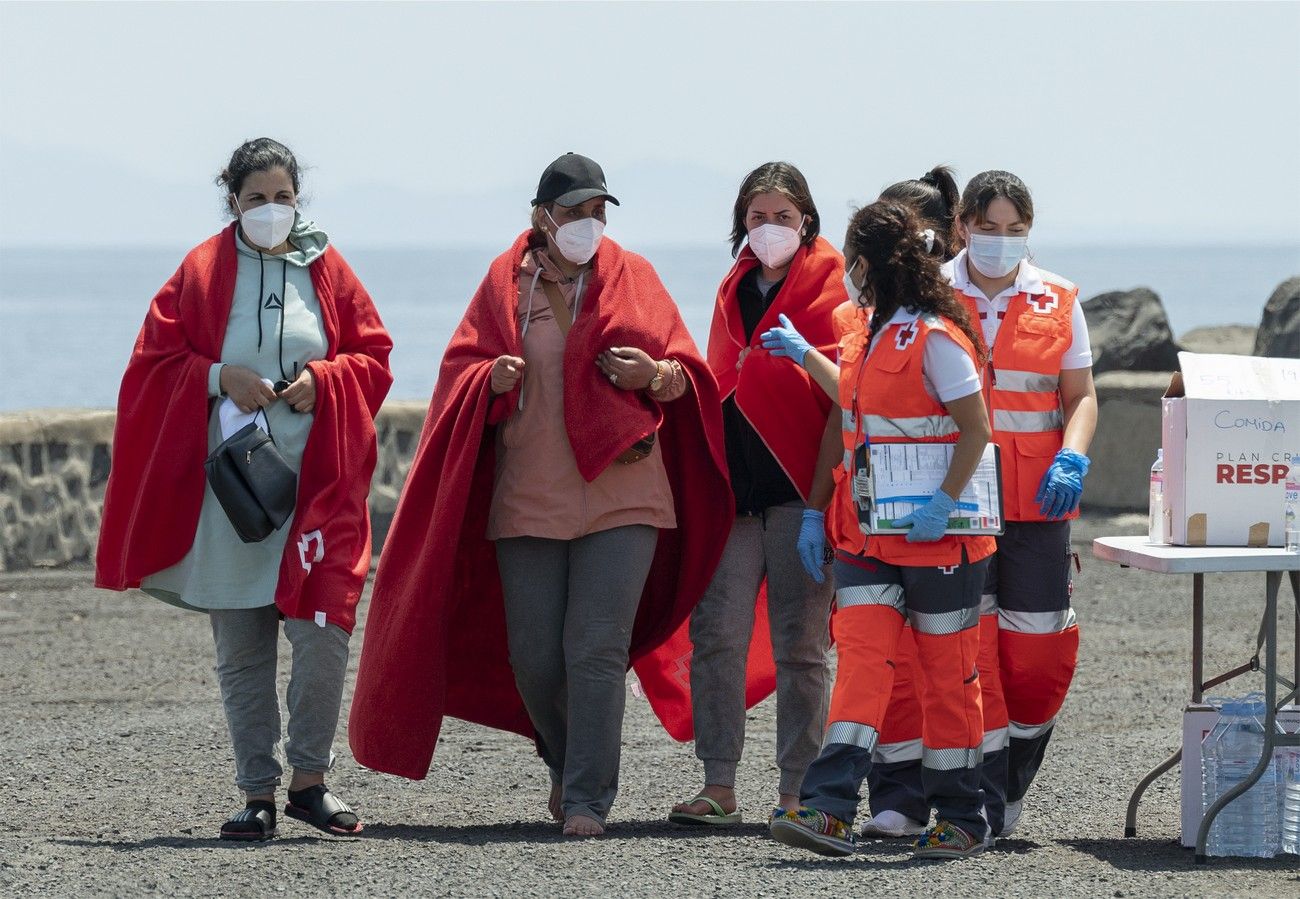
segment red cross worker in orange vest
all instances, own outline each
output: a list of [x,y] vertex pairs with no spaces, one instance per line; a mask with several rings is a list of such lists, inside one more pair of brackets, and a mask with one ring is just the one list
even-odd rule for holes
[[[984,779],[987,818],[995,836],[1009,836],[1018,825],[1026,793],[1038,770],[1075,669],[1079,636],[1072,605],[1070,520],[1076,518],[1097,414],[1088,331],[1074,284],[1024,259],[1034,213],[1030,193],[1019,177],[1004,171],[987,171],[972,178],[962,195],[957,227],[966,248],[943,268],[957,297],[980,325],[991,356],[983,384],[995,441],[1001,450],[1006,528],[990,565],[982,599],[980,672],[985,720]],[[921,701],[915,691],[916,655],[900,652],[894,694],[885,718],[899,738],[884,734],[870,780],[872,818],[863,833],[900,835],[922,829],[929,811],[920,799],[919,753],[909,746],[907,724],[915,718]]]
[[[923,738],[922,771],[924,795],[937,814],[937,824],[919,836],[913,853],[918,857],[964,857],[982,852],[988,832],[980,783],[983,731],[978,670],[980,593],[994,542],[991,537],[947,534],[948,522],[988,443],[990,427],[981,386],[982,344],[969,315],[947,286],[919,218],[903,204],[879,201],[857,212],[850,223],[844,249],[849,302],[835,310],[839,363],[836,390],[840,408],[832,411],[823,441],[823,469],[834,469],[828,516],[835,553],[836,610],[833,627],[838,646],[839,665],[822,750],[805,775],[798,806],[773,816],[769,830],[779,842],[827,855],[849,855],[853,850],[852,824],[891,693],[895,652],[905,621],[911,625],[921,663]],[[871,534],[868,476],[869,447],[874,444],[949,444],[954,448],[939,488],[894,523],[911,529],[905,534]],[[798,546],[811,575],[825,540],[822,508],[828,500],[825,477],[815,481]],[[802,340],[789,326],[766,331],[763,344],[778,355]],[[826,388],[836,365],[809,351],[801,357],[814,380]]]
[[[868,780],[871,818],[863,823],[859,834],[867,838],[915,837],[926,829],[930,812],[921,781],[922,739],[922,708],[916,692],[920,687],[915,644],[910,626],[905,626],[900,637],[895,664],[894,694],[879,735]],[[912,208],[920,218],[930,254],[947,263],[960,249],[955,227],[961,192],[950,168],[936,166],[920,177],[897,182],[882,190],[879,199],[899,202]],[[997,610],[980,607],[981,650],[992,646],[991,662],[985,658],[979,663],[982,707],[986,737],[985,750],[989,749],[988,733],[998,734],[1005,747],[1007,720],[997,664]],[[988,793],[991,784],[986,783],[986,814],[991,804],[1000,809],[1000,792]],[[994,760],[994,769],[1005,770],[1005,761]],[[1005,789],[1005,777],[992,783]]]

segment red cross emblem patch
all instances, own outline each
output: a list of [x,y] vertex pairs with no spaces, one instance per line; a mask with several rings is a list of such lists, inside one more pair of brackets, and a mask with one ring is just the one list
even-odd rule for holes
[[917,323],[914,321],[900,327],[896,333],[895,340],[895,345],[898,350],[905,350],[916,339],[918,331]]
[[1055,310],[1059,304],[1059,295],[1054,291],[1052,287],[1044,285],[1046,292],[1042,297],[1031,295],[1026,300],[1036,314],[1048,314]]

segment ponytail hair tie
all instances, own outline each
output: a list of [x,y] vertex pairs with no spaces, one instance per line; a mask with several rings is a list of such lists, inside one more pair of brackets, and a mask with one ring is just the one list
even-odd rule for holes
[[935,233],[933,229],[927,228],[920,232],[920,236],[924,237],[926,244],[926,252],[929,253],[933,251]]

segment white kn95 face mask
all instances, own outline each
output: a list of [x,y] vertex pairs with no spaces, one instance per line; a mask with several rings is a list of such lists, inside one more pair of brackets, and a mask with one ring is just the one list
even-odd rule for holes
[[560,226],[547,210],[547,216],[556,228],[552,236],[554,241],[562,256],[570,262],[581,265],[589,261],[595,254],[603,237],[604,223],[593,217],[586,218]]
[[288,205],[268,203],[246,211],[240,210],[240,223],[246,238],[260,249],[269,250],[281,245],[288,237],[294,225],[296,214],[296,208]]
[[800,230],[772,223],[767,223],[749,230],[748,235],[749,244],[756,257],[768,268],[781,268],[793,258],[801,241]]

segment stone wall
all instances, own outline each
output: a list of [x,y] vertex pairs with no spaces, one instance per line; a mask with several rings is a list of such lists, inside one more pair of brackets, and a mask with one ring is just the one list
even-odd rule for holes
[[369,502],[372,520],[373,543],[376,554],[382,545],[392,519],[400,493],[412,461],[428,407],[426,402],[390,401],[384,405],[376,421],[378,440],[378,460],[373,478]]
[[34,412],[0,415],[0,570],[15,570],[38,566],[54,566],[91,558],[97,538],[100,512],[109,469],[111,441],[115,414],[109,411],[75,410],[42,410]]
[[1112,371],[1098,375],[1095,380],[1098,400],[1098,428],[1089,452],[1092,464],[1085,482],[1083,505],[1087,510],[1128,511],[1143,511],[1147,510],[1150,470],[1161,444],[1161,399],[1171,377],[1169,373]]
[[[108,472],[115,414],[110,411],[84,410],[39,410],[30,412],[0,414],[0,571],[59,566],[93,559]],[[427,406],[418,402],[390,402],[384,406],[377,421],[379,454],[370,499],[377,548],[386,534],[415,449]]]

